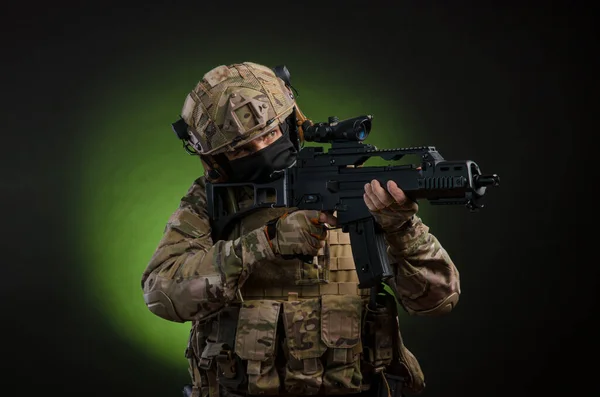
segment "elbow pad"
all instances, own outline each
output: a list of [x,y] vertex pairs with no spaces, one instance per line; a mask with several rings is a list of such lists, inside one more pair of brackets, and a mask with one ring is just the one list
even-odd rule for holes
[[417,311],[411,309],[405,305],[405,308],[409,314],[413,315],[432,316],[442,315],[451,312],[454,307],[458,303],[459,295],[456,291],[447,297],[438,305],[433,308],[425,310],[421,310]]
[[177,313],[175,309],[174,305],[170,298],[163,292],[158,290],[157,290],[144,294],[144,300],[149,310],[154,314],[164,319],[175,322],[183,323],[184,321]]

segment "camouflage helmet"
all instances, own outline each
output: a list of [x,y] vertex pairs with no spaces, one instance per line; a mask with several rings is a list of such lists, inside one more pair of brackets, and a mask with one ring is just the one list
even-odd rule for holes
[[293,111],[295,104],[294,96],[281,79],[276,76],[272,69],[262,65],[250,62],[218,66],[205,74],[203,78],[187,96],[184,103],[181,116],[187,125],[188,142],[200,155],[209,156],[231,151],[260,136],[265,134],[282,123]]

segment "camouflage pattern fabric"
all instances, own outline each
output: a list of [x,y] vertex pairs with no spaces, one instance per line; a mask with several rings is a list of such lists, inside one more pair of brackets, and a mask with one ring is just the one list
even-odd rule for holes
[[242,304],[236,335],[235,353],[243,360],[247,360],[248,392],[254,395],[275,395],[279,394],[280,380],[275,365],[275,355],[277,343],[277,330],[280,308],[280,303],[276,301],[264,300],[266,301],[247,301]]
[[291,213],[287,213],[280,217],[276,224],[276,237],[271,241],[274,252],[284,255],[295,255],[299,254],[308,255],[316,255],[320,249],[324,247],[324,242],[327,237],[327,229],[319,221],[320,212],[312,210],[302,210]]
[[430,233],[428,228],[417,215],[413,215],[400,229],[385,234],[385,239],[388,244],[387,253],[397,264],[396,270],[395,283],[400,294],[399,298],[403,306],[410,314],[425,315],[443,314],[452,309],[457,302],[460,291],[459,272],[445,249],[434,235]]
[[[399,263],[395,280],[400,295],[399,299],[407,311],[412,314],[426,314],[437,310],[442,313],[450,309],[455,304],[460,292],[459,279],[459,274],[448,254],[434,235],[428,233],[429,229],[416,214],[418,210],[418,204],[408,198],[404,203],[400,204],[394,201],[390,205],[375,211],[370,211],[377,223],[381,225],[385,232],[385,238],[388,245],[388,254],[394,261]],[[432,276],[423,273],[432,271],[447,278],[447,283],[434,291],[426,291],[427,282]],[[428,261],[429,266],[419,266],[423,261]],[[444,310],[439,310],[443,305],[451,305]],[[410,262],[406,258],[414,258]]]
[[361,336],[362,301],[360,297],[355,295],[325,295],[321,297],[322,303],[322,318],[321,337],[328,348],[326,355],[326,368],[323,378],[324,389],[327,394],[336,393],[356,393],[361,391],[362,381],[362,375],[360,371],[360,365],[359,354],[362,353]]
[[288,353],[287,364],[285,370],[285,391],[291,394],[304,395],[314,395],[319,391],[323,382],[324,367],[320,359],[327,348],[321,337],[321,302],[318,297],[301,301],[291,301],[283,303],[284,318],[283,316],[286,339],[286,348]]
[[180,114],[188,126],[189,142],[200,155],[213,155],[233,150],[258,137],[263,135],[280,124],[292,113],[295,103],[293,95],[285,86],[284,82],[276,76],[269,67],[250,62],[219,66],[206,73],[202,79],[186,98]]

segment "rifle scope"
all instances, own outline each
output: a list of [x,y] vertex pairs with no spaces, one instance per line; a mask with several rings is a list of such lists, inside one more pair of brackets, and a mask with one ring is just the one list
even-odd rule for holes
[[371,122],[373,118],[370,114],[340,121],[337,117],[333,116],[329,118],[327,123],[322,122],[311,125],[307,120],[302,127],[305,141],[325,143],[345,141],[363,141],[369,134],[371,127]]

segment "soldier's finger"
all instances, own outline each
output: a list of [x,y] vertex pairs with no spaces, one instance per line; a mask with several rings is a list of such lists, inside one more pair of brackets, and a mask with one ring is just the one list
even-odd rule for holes
[[[326,228],[322,227],[315,226],[310,228],[310,235],[318,240],[323,240],[327,238],[328,233]],[[313,244],[313,246],[317,246],[317,244]]]
[[393,198],[381,185],[378,180],[374,179],[371,183],[372,188],[374,193],[379,201],[386,207],[393,203]]
[[310,223],[316,225],[320,224],[321,212],[322,211],[314,210],[305,210],[306,215]]
[[317,255],[320,249],[323,248],[326,243],[325,239],[319,239],[311,237],[309,243],[310,248],[305,247],[309,249],[305,249],[303,253],[306,255],[306,254],[313,255]]
[[402,204],[408,199],[402,189],[398,187],[398,185],[393,181],[391,180],[387,182],[387,187],[390,194],[397,203]]
[[362,195],[363,196],[365,203],[367,207],[370,211],[376,211],[377,209],[374,204],[366,193]]
[[370,200],[373,204],[376,210],[382,209],[385,208],[385,204],[381,202],[381,201],[375,193],[374,194],[373,188],[371,183],[369,183],[365,185],[365,191]]
[[319,219],[321,223],[325,223],[330,225],[332,226],[336,226],[337,224],[337,218],[332,214],[328,212],[322,212]]

